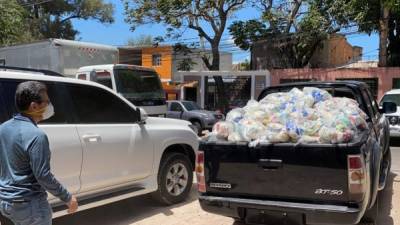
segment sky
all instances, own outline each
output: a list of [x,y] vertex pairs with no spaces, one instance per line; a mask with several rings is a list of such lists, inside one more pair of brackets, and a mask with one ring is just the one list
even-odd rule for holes
[[[115,22],[109,25],[105,25],[93,20],[73,20],[73,25],[80,33],[77,38],[82,41],[118,46],[125,45],[128,39],[138,37],[141,35],[151,35],[154,37],[165,34],[166,28],[164,25],[156,24],[147,24],[136,28],[134,32],[131,31],[129,24],[125,23],[124,18],[124,9],[121,0],[110,0],[106,2],[112,2],[115,6],[115,10],[114,14]],[[347,36],[349,43],[363,48],[363,60],[372,60],[377,59],[379,38],[377,34],[368,35],[366,34],[353,34]],[[232,52],[234,62],[239,62],[249,58],[249,53],[240,50],[236,47],[233,46],[233,42],[227,30],[225,32],[221,44],[221,49],[223,50]],[[259,13],[256,9],[246,8],[239,11],[235,16],[228,21],[228,27],[234,20],[246,20],[259,18]],[[195,32],[187,31],[182,38],[182,42],[187,42],[196,41],[198,36]],[[171,43],[171,41],[167,41],[166,43]]]

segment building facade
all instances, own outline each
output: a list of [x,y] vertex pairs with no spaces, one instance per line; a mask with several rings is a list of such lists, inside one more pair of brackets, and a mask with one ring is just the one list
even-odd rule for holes
[[[329,68],[341,66],[361,60],[362,54],[362,48],[357,46],[353,46],[349,44],[345,36],[340,34],[333,34],[326,40],[320,43],[310,60],[308,67],[313,68]],[[253,44],[251,52],[251,67],[253,70],[274,69],[281,69],[292,68],[290,61],[283,53],[279,47],[279,43],[275,43],[267,40],[262,40]]]

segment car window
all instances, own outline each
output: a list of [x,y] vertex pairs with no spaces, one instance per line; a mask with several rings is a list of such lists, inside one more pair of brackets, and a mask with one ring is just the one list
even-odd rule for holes
[[97,76],[91,78],[92,81],[96,82],[108,87],[108,88],[112,89],[112,84],[111,73],[107,71],[96,71],[95,74]]
[[381,107],[383,103],[384,102],[392,102],[396,104],[398,106],[400,106],[400,94],[385,94],[380,103]]
[[171,108],[171,111],[176,111],[180,112],[183,111],[182,107],[179,103],[173,102],[171,104],[170,110]]
[[363,97],[365,100],[365,104],[366,102],[367,109],[372,118],[375,118],[376,115],[373,109],[372,108],[372,103],[370,98],[367,93],[365,89],[362,92]]
[[0,106],[1,104],[0,111],[0,124],[1,124],[7,120],[7,114],[5,109],[8,107],[4,104],[3,99],[3,92],[4,88],[3,90],[1,83],[1,79],[0,81]]
[[73,100],[75,109],[77,116],[78,123],[85,124],[93,124],[97,123],[101,124],[126,123],[134,123],[138,121],[137,115],[134,110],[129,105],[119,98],[113,94],[107,91],[97,87],[88,86],[84,85],[68,85],[67,87],[70,94]]
[[[61,84],[57,84],[52,82],[42,82],[47,86],[47,90],[49,98],[54,107],[55,114],[50,118],[39,123],[44,124],[60,124],[60,123],[64,124],[71,120],[70,113],[67,105],[68,101],[68,97],[66,94],[65,90]],[[15,104],[15,94],[17,85],[22,82],[27,80],[4,80],[1,82],[2,88],[2,98],[4,106],[6,110],[6,119],[10,119],[13,116],[18,113]]]
[[377,103],[375,99],[372,95],[370,91],[370,90],[367,89],[366,91],[368,95],[371,102],[371,106],[373,111],[375,115],[379,116],[380,112],[379,114],[379,108]]
[[182,103],[186,109],[186,110],[190,111],[197,110],[201,110],[201,107],[196,104],[198,103],[193,102],[189,102],[189,101],[187,102],[182,102]]

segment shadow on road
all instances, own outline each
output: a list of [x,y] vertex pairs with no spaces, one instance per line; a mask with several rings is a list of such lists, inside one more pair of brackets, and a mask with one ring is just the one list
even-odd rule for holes
[[391,138],[390,139],[390,146],[396,147],[400,147],[400,138],[398,137],[393,137]]
[[[391,211],[393,206],[392,203],[393,193],[394,195],[393,184],[395,182],[400,182],[395,180],[396,174],[391,172],[388,178],[387,185],[385,189],[381,192],[379,194],[379,213],[377,225],[394,225],[394,221],[392,217],[391,216]],[[233,225],[245,225],[244,223],[240,222],[234,222]],[[272,225],[286,225],[286,223],[282,224],[269,224]],[[363,225],[365,224],[361,223],[357,225]]]
[[379,194],[379,198],[380,202],[379,203],[379,210],[378,223],[376,224],[383,225],[394,225],[394,221],[392,217],[391,216],[391,211],[393,206],[392,201],[393,196],[394,192],[393,186],[394,182],[400,182],[395,180],[396,174],[391,172],[388,178],[387,185],[385,189]]
[[136,197],[107,205],[83,211],[76,214],[58,218],[53,221],[53,225],[94,225],[92,224],[101,225],[126,225],[131,224],[160,213],[167,215],[173,215],[173,208],[185,205],[197,200],[198,196],[197,191],[197,187],[193,184],[189,198],[184,202],[176,205],[168,206],[162,205],[152,198],[150,194]]

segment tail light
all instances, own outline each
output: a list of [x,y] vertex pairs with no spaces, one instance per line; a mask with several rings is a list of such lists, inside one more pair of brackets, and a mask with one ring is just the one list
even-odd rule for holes
[[203,193],[206,192],[206,186],[204,172],[204,152],[198,152],[196,158],[196,166],[195,171],[196,169],[196,174],[198,185],[198,191]]
[[367,185],[366,178],[365,163],[363,157],[360,156],[362,155],[349,155],[348,158],[348,175],[349,191],[351,200],[356,201],[361,201],[364,197],[364,195],[366,191]]

